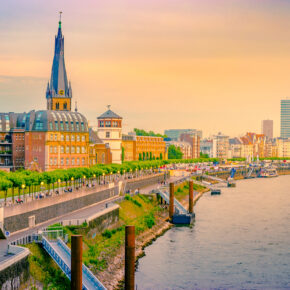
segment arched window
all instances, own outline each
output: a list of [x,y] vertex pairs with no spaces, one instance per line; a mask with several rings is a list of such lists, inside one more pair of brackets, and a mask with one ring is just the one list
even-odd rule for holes
[[57,101],[56,106],[56,110],[60,109],[59,108],[59,103]]
[[66,110],[67,110],[67,105],[66,101],[63,105],[63,109]]

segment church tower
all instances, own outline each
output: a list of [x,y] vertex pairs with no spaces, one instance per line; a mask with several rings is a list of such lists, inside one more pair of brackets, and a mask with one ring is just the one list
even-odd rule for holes
[[55,37],[55,48],[52,69],[50,83],[48,82],[46,93],[47,103],[47,110],[67,111],[71,111],[71,107],[72,91],[70,82],[68,83],[65,65],[64,58],[64,38],[62,34],[61,23],[61,11],[60,14],[60,18],[59,22],[58,33]]

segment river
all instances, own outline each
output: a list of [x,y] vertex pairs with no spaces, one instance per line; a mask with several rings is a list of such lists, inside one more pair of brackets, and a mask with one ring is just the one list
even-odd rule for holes
[[286,289],[290,289],[290,176],[280,176],[276,178],[260,179],[252,179],[237,181],[237,188],[222,188],[221,196],[212,196],[207,193],[200,199],[195,207],[196,219],[193,227],[174,227],[159,238],[150,246],[145,249],[146,256],[140,259],[136,275],[136,281],[137,289]]

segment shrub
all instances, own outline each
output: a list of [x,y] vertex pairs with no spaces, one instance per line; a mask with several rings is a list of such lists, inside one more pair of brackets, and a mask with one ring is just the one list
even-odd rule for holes
[[110,230],[106,229],[102,234],[103,237],[110,238],[112,237],[112,232]]
[[145,223],[148,228],[150,229],[154,226],[152,225],[155,225],[155,219],[153,215],[154,214],[148,214],[150,215],[146,215],[144,218]]

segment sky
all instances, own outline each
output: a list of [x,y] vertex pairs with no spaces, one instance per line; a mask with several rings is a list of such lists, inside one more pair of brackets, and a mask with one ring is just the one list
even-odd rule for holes
[[45,89],[50,76],[54,49],[54,40],[58,25],[58,12],[62,11],[62,27],[65,40],[65,58],[68,77],[72,82],[73,100],[77,101],[79,111],[85,115],[93,127],[96,123],[96,118],[106,110],[106,105],[110,104],[113,111],[122,116],[125,133],[135,127],[162,133],[164,129],[195,128],[203,131],[205,136],[222,132],[230,136],[240,136],[248,131],[261,133],[261,119],[274,119],[274,135],[279,137],[280,127],[280,100],[290,96],[290,0],[159,0],[82,0],[52,0],[48,1],[30,0],[0,0],[0,99],[2,112],[21,112],[46,108]]

